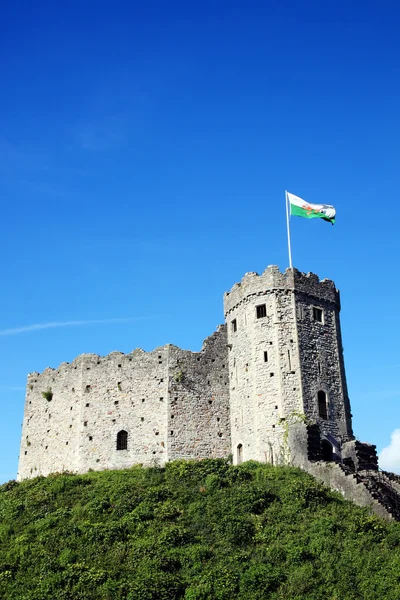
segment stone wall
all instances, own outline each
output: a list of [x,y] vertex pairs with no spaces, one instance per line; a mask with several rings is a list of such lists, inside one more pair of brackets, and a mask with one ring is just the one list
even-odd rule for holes
[[[324,295],[318,295],[318,288],[314,287],[309,293],[296,290],[297,327],[301,367],[304,411],[309,420],[319,424],[322,432],[344,441],[351,439],[352,435],[350,409],[345,376],[341,343],[338,304],[326,300]],[[327,419],[320,418],[318,407],[318,391],[326,392],[327,402]],[[314,316],[314,308],[322,311],[322,322],[318,321]]]
[[45,475],[53,471],[71,470],[76,471],[78,463],[78,431],[80,427],[82,356],[71,365],[64,363],[56,370],[48,368],[41,375],[32,372],[28,377],[20,453],[18,479],[40,475]]
[[[90,469],[122,468],[137,463],[149,465],[156,460],[162,463],[166,460],[168,386],[168,347],[164,347],[147,354],[139,349],[128,355],[115,352],[106,357],[89,354],[81,355],[69,365],[64,363],[57,370],[47,369],[41,375],[34,373],[28,377],[28,383],[18,479],[60,471],[84,472]],[[122,430],[128,433],[128,450],[117,450],[116,443],[117,433]],[[51,390],[51,401],[42,396]],[[30,445],[25,447],[29,439]]]
[[392,520],[392,516],[385,507],[385,506],[375,499],[364,484],[359,482],[356,477],[351,474],[347,475],[341,470],[340,466],[334,463],[316,462],[310,462],[303,468],[309,473],[321,481],[330,488],[341,493],[347,499],[362,507],[368,507],[376,514],[386,520]]
[[[172,458],[222,457],[228,455],[230,450],[229,407],[226,329],[224,325],[205,342],[201,353],[192,353],[169,345],[147,353],[139,349],[127,355],[118,352],[102,357],[92,354],[84,354],[70,364],[64,363],[56,370],[46,369],[42,374],[32,373],[28,378],[27,392],[21,446],[18,479],[64,471],[83,472],[94,470],[125,468],[135,464],[163,464]],[[117,435],[120,430],[128,433],[127,450],[117,450]]]
[[168,413],[168,459],[187,458],[208,458],[225,457],[229,455],[231,446],[229,411],[229,383],[226,326],[221,326],[218,331],[205,341],[201,352],[195,353],[184,351],[174,346],[170,346],[169,359],[169,393],[170,399]]

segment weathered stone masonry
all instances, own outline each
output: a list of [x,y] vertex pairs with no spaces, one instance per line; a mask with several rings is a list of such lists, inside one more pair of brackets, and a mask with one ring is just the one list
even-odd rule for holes
[[[128,467],[134,464],[153,465],[179,458],[225,457],[232,453],[234,462],[251,459],[279,463],[284,461],[305,466],[310,458],[354,458],[350,408],[345,377],[339,318],[340,304],[339,295],[332,282],[289,268],[284,274],[272,265],[261,276],[250,272],[224,296],[225,324],[206,340],[200,352],[184,351],[170,344],[147,353],[139,349],[129,354],[114,352],[106,357],[89,354],[81,355],[70,364],[62,363],[57,370],[48,368],[42,374],[31,373],[28,378],[18,477],[20,479],[62,471],[80,472]],[[116,447],[119,431],[125,440],[121,448]]]
[[[226,327],[221,326],[218,331],[205,341],[201,352],[193,353],[168,345],[148,353],[138,349],[127,355],[118,352],[102,357],[92,354],[83,354],[70,364],[64,363],[56,370],[48,368],[42,374],[30,373],[28,380],[18,479],[62,471],[84,472],[90,470],[123,468],[140,463],[144,465],[161,464],[176,457],[223,457],[230,453],[229,418],[229,388],[228,381]],[[119,431],[127,431],[128,442],[126,450],[117,450],[116,439]]]
[[[322,440],[332,446],[333,453],[340,454],[342,444],[352,439],[350,408],[345,377],[339,325],[340,300],[332,280],[320,280],[313,274],[305,275],[292,268],[281,275],[277,267],[269,267],[263,274],[249,273],[225,295],[225,316],[228,326],[228,341],[230,345],[230,396],[232,449],[234,460],[254,459],[278,463],[288,459],[289,448],[285,448],[285,432],[290,425],[300,420],[318,423]],[[319,394],[326,399],[326,414],[322,414],[319,404]],[[292,453],[291,462],[302,464],[300,457]],[[306,441],[300,456],[307,458]]]

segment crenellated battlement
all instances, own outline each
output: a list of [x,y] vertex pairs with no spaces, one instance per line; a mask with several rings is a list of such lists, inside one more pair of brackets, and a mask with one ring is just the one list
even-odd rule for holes
[[293,268],[289,268],[285,271],[281,273],[278,267],[274,265],[269,265],[261,275],[255,272],[249,272],[245,274],[241,281],[233,286],[230,291],[224,294],[224,306],[226,315],[244,300],[250,296],[259,295],[275,290],[294,290],[335,305],[339,308],[340,306],[339,293],[333,281],[328,279],[320,280],[318,276],[312,273],[305,274]]
[[32,380],[36,380],[43,376],[47,377],[53,375],[54,377],[80,370],[83,368],[88,370],[91,366],[104,365],[105,363],[122,361],[131,362],[147,356],[157,358],[161,353],[165,353],[168,349],[170,345],[168,344],[164,346],[155,348],[153,351],[147,352],[140,348],[138,348],[127,354],[119,351],[113,351],[107,355],[103,356],[93,353],[84,353],[78,356],[70,363],[66,362],[62,362],[57,368],[47,367],[41,373],[37,372],[32,372],[28,374],[28,385]]
[[103,356],[93,353],[84,353],[76,357],[71,363],[67,362],[62,362],[57,368],[47,367],[41,373],[37,372],[32,372],[27,375],[28,384],[31,384],[43,376],[47,379],[50,376],[55,377],[84,369],[89,370],[90,366],[104,365],[105,363],[116,362],[117,364],[121,362],[130,363],[146,358],[150,360],[153,359],[158,361],[162,355],[164,358],[172,348],[180,352],[197,356],[207,351],[207,349],[218,341],[220,337],[226,335],[226,325],[220,324],[217,328],[211,335],[204,339],[200,352],[194,352],[190,350],[182,349],[172,344],[157,347],[151,351],[147,352],[141,348],[137,348],[128,353],[124,353],[120,351],[112,351],[107,355]]

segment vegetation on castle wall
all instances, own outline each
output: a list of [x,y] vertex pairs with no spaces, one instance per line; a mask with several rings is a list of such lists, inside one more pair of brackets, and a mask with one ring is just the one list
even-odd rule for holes
[[42,395],[47,401],[51,401],[53,397],[53,393],[50,387],[48,390],[42,392]]
[[397,600],[400,596],[400,523],[389,524],[348,502],[299,470],[249,462],[236,467],[223,460],[205,460],[197,462],[175,461],[164,469],[135,467],[125,471],[94,472],[81,476],[65,474],[7,483],[0,487],[0,597],[21,600],[67,599],[82,600],[169,600],[182,598],[186,600],[262,600]]
[[183,382],[185,376],[184,375],[183,371],[179,370],[174,374],[174,378],[175,382],[179,383]]

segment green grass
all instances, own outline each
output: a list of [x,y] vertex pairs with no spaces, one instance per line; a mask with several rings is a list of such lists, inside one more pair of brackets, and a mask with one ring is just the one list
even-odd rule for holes
[[235,468],[223,460],[204,460],[199,462],[175,461],[164,469],[135,467],[129,470],[92,473],[82,476],[65,474],[33,479],[20,483],[10,482],[0,487],[0,598],[22,600],[63,599],[67,600],[96,599],[163,600],[181,598],[188,600],[251,600],[255,599],[326,600],[400,600],[400,523],[387,523],[349,503],[301,471],[286,467],[276,467],[250,462]]

